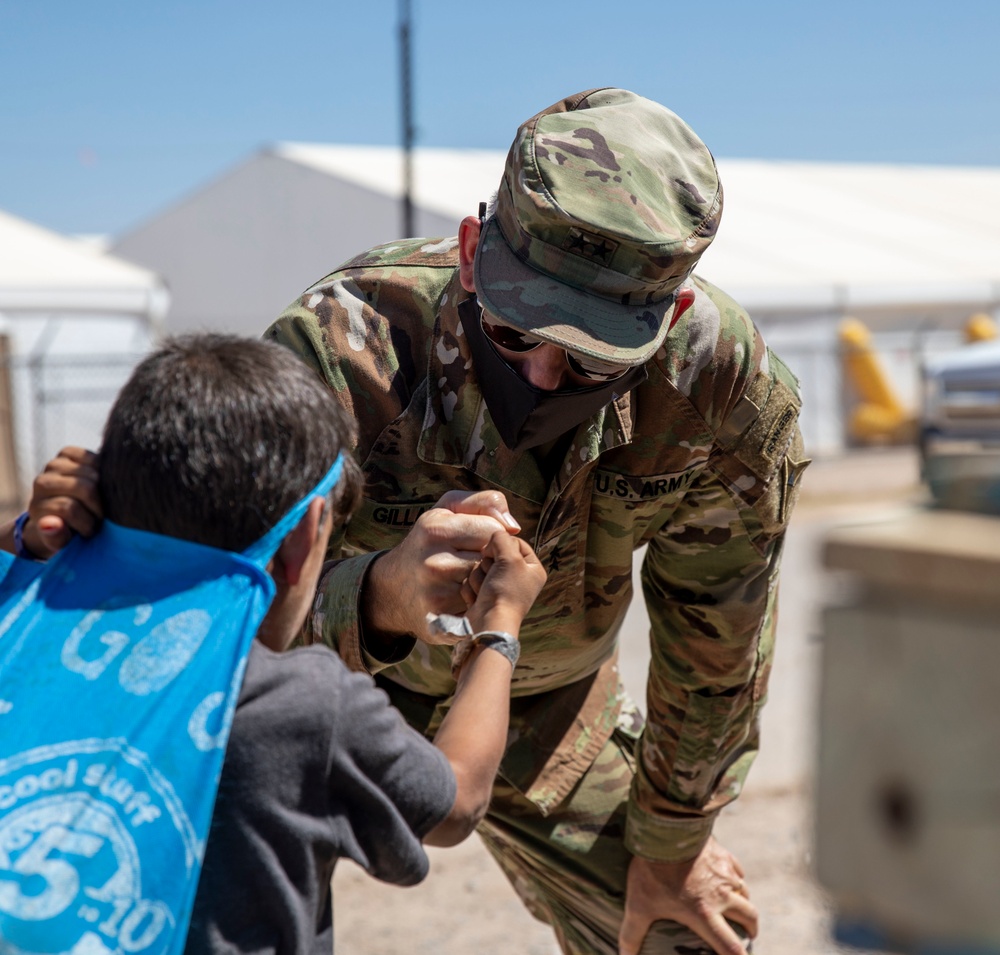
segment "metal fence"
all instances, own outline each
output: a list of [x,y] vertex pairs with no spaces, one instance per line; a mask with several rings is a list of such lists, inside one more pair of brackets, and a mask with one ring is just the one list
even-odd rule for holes
[[799,380],[803,403],[800,419],[800,425],[807,451],[812,456],[833,453],[844,447],[847,442],[845,427],[849,397],[845,386],[838,350],[827,344],[822,345],[786,344],[776,350]]
[[[5,356],[0,352],[0,383],[5,371],[11,407],[6,413],[0,399],[0,416],[8,413],[12,438],[6,446],[14,448],[15,462],[7,471],[16,474],[15,489],[0,487],[0,511],[21,505],[32,479],[61,447],[70,444],[97,449],[105,419],[112,402],[143,354]],[[844,382],[838,344],[832,337],[823,336],[814,342],[775,342],[776,350],[800,379],[803,396],[802,428],[808,450],[813,456],[840,452],[848,443],[844,423],[852,400],[848,383]],[[959,344],[955,334],[936,339],[906,333],[878,337],[877,348],[882,364],[905,404],[916,407],[921,361],[928,350]]]
[[[814,341],[795,340],[765,331],[765,337],[800,380],[803,404],[800,422],[807,450],[813,456],[837,454],[852,445],[847,425],[857,398],[854,384],[845,378],[844,363],[836,325],[831,323],[829,327],[817,330]],[[872,343],[879,372],[904,407],[919,417],[922,398],[922,368],[928,356],[962,347],[964,340],[962,333],[955,329],[920,329],[881,331],[872,334]]]
[[[3,424],[12,432],[13,439],[9,444],[14,453],[13,472],[16,480],[15,499],[22,503],[33,478],[59,449],[67,445],[77,445],[95,449],[99,446],[105,418],[119,390],[143,354],[114,354],[21,356],[17,355],[0,358],[0,379],[5,378],[10,399],[9,420]],[[9,510],[11,492],[9,488],[0,505]]]

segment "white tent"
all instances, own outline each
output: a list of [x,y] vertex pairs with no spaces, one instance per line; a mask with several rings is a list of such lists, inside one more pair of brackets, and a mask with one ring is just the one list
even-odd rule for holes
[[[726,200],[720,233],[698,270],[744,305],[803,380],[806,402],[804,428],[814,450],[840,447],[842,402],[836,354],[836,325],[847,314],[860,318],[886,339],[894,357],[889,370],[911,404],[917,384],[915,329],[936,348],[957,341],[957,328],[974,311],[996,312],[1000,303],[1000,169],[719,159]],[[165,275],[174,301],[166,326],[172,331],[208,328],[259,334],[289,301],[323,275],[358,252],[400,236],[403,157],[399,148],[285,143],[262,152],[116,241],[113,252]],[[413,171],[416,231],[427,238],[454,235],[461,217],[474,213],[501,182],[505,151],[415,149]]]
[[[718,160],[726,201],[720,233],[699,270],[759,317],[800,317],[806,314],[858,312],[875,319],[889,313],[968,313],[969,308],[992,308],[1000,304],[1000,169],[738,160]],[[415,190],[420,204],[457,222],[497,187],[505,158],[504,152],[425,149],[416,151]],[[398,199],[401,195],[401,158],[398,149],[288,144],[278,150],[285,157]]]
[[0,211],[0,312],[10,317],[24,315],[127,316],[155,328],[165,315],[169,300],[162,281],[150,271],[97,251],[84,243],[65,237]]
[[[764,321],[850,313],[875,322],[951,323],[973,310],[994,310],[1000,301],[1000,168],[979,168],[789,162],[719,159],[726,197],[722,228],[699,269]],[[291,298],[337,264],[369,246],[399,237],[401,231],[402,155],[398,148],[286,143],[261,152],[180,203],[118,239],[112,251],[165,275],[175,302],[166,323],[171,330],[211,327],[258,333]],[[426,149],[413,153],[417,233],[428,236],[453,235],[462,216],[474,213],[500,182],[505,155],[503,151]]]
[[856,315],[877,323],[890,319],[946,320],[977,310],[994,310],[1000,303],[1000,168],[984,168],[719,160],[719,167],[726,194],[726,206],[718,238],[704,258],[701,270],[760,318],[828,313]]
[[[7,341],[1,373],[4,394],[0,396],[7,420],[4,425],[16,438],[5,445],[15,447],[20,482],[25,487],[32,476],[61,445],[68,443],[97,447],[106,410],[139,354],[146,351],[158,335],[170,300],[163,281],[153,272],[108,255],[83,242],[65,237],[0,211],[0,330]],[[0,496],[11,498],[11,490]]]
[[[347,258],[377,244],[400,237],[402,162],[401,151],[387,148],[286,146],[262,151],[182,201],[116,240],[111,251],[166,276],[173,301],[166,323],[168,331],[216,330],[258,335],[296,295]],[[486,162],[477,162],[478,153],[451,151],[420,151],[417,161],[416,228],[424,236],[454,235],[460,217],[458,199],[475,179],[492,182],[500,173],[470,176],[469,169],[498,168],[495,154],[486,154]],[[449,157],[449,169],[458,173],[450,182],[433,160],[444,152]],[[451,199],[436,202],[438,192]],[[427,172],[439,173],[428,180]]]

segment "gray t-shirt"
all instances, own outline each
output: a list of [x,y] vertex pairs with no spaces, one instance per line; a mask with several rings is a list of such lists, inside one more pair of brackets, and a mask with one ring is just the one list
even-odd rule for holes
[[351,858],[379,880],[404,885],[417,883],[427,875],[428,860],[419,840],[448,815],[456,794],[455,778],[443,754],[406,724],[367,674],[350,673],[338,657],[325,647],[310,647],[277,654],[254,642],[229,741],[185,952],[191,955],[237,952],[328,955],[332,947],[332,901],[329,883],[337,858]]

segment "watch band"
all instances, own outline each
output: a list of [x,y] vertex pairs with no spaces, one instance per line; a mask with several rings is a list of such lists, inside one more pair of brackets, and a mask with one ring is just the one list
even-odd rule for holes
[[466,637],[454,645],[452,652],[451,667],[453,676],[457,676],[466,659],[474,646],[479,645],[497,652],[506,658],[511,664],[512,670],[516,667],[520,652],[520,642],[516,637],[506,631],[481,631]]

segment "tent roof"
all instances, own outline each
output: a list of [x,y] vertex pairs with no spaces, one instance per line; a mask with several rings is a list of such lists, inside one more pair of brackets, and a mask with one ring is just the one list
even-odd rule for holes
[[815,307],[872,308],[894,305],[998,301],[1000,289],[1000,169],[890,165],[808,163],[723,160],[718,163],[728,198],[719,237],[705,257],[705,272],[738,298],[770,299],[777,305],[786,297],[814,301]]
[[96,250],[89,244],[64,237],[34,224],[0,211],[0,311],[18,312],[35,311],[113,314],[124,313],[139,315],[154,323],[158,322],[166,312],[168,297],[162,281],[152,272]]
[[[413,153],[413,200],[423,208],[454,218],[456,226],[463,216],[476,213],[478,202],[488,200],[499,185],[503,172],[506,153],[494,150],[419,148]],[[403,154],[401,149],[394,147],[284,143],[274,148],[274,153],[284,158],[349,181],[395,199],[403,198]]]
[[[950,167],[720,159],[718,163],[727,198],[722,227],[698,271],[753,310],[780,313],[871,311],[952,307],[995,307],[1000,301],[1000,168]],[[421,206],[459,219],[476,211],[478,201],[489,198],[502,177],[505,151],[419,148],[413,154],[414,199]],[[277,155],[396,198],[402,195],[402,152],[398,147],[344,146],[286,143],[273,148]]]

